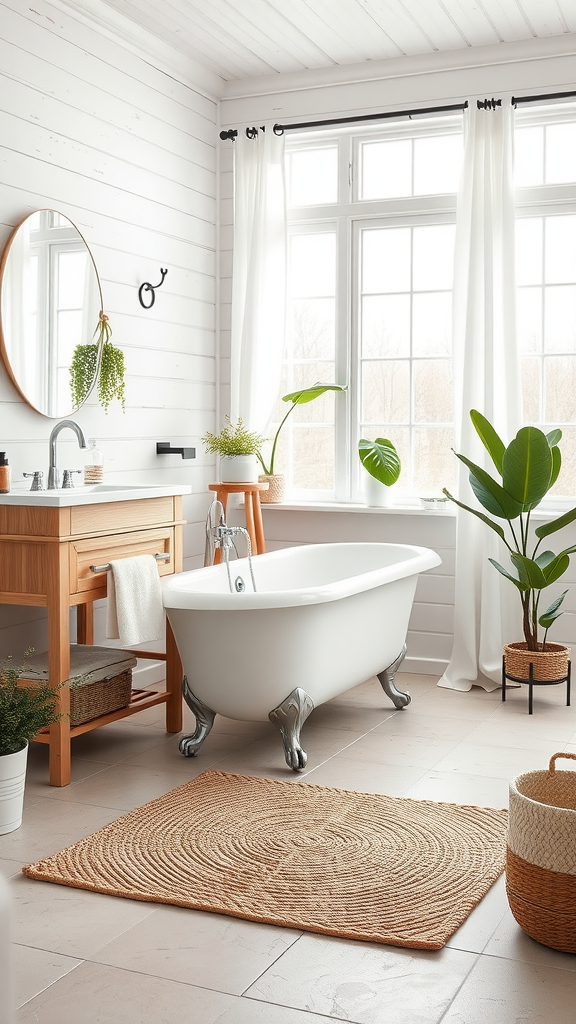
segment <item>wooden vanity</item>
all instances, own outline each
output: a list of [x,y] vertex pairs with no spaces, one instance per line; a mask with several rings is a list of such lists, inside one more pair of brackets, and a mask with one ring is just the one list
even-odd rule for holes
[[[48,653],[50,685],[56,687],[70,675],[69,608],[77,606],[77,643],[93,644],[93,602],[107,596],[106,571],[93,572],[91,566],[104,566],[112,559],[148,554],[166,553],[169,557],[157,564],[161,576],[182,570],[182,496],[172,494],[156,497],[136,497],[130,500],[107,500],[97,503],[49,506],[30,503],[0,504],[0,604],[39,606],[48,609]],[[70,783],[71,738],[160,703],[166,703],[166,730],[174,734],[182,729],[181,664],[170,626],[166,621],[166,653],[129,650],[139,657],[166,661],[166,690],[133,690],[130,706],[72,728],[69,721],[70,691],[65,685],[58,690],[59,709],[64,717],[34,740],[49,744],[49,775],[52,786],[66,786]]]

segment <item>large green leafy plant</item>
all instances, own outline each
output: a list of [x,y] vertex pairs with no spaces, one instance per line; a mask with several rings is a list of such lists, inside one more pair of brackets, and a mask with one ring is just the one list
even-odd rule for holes
[[[0,667],[0,756],[16,753],[42,729],[59,720],[56,709],[57,705],[55,692],[46,682],[28,686],[18,686],[19,677],[23,667],[13,665],[9,657]],[[24,659],[31,653],[31,649],[25,652]]]
[[[562,613],[561,606],[568,590],[557,597],[543,613],[539,608],[541,592],[562,577],[568,568],[570,554],[576,551],[576,545],[565,548],[557,554],[550,550],[540,550],[544,539],[576,520],[576,507],[552,521],[540,525],[531,533],[530,516],[557,480],[561,465],[561,454],[558,446],[562,433],[558,428],[546,434],[534,426],[523,427],[511,443],[506,447],[488,420],[476,410],[470,410],[471,420],[501,479],[501,483],[493,478],[489,473],[462,454],[455,453],[458,459],[468,468],[470,485],[480,504],[496,521],[483,513],[457,500],[445,488],[443,493],[452,501],[481,520],[499,536],[509,551],[512,568],[511,572],[494,559],[489,559],[498,571],[515,586],[519,593],[522,608],[523,628],[527,649],[531,651],[545,650],[548,629]],[[539,643],[539,625],[544,629],[543,643]],[[508,523],[508,536],[500,522]]]
[[261,452],[257,452],[264,474],[268,476],[273,476],[275,471],[275,459],[277,446],[280,433],[287,419],[297,406],[309,403],[329,391],[338,392],[343,392],[347,390],[347,385],[342,386],[334,384],[327,384],[317,383],[312,386],[284,395],[281,401],[290,403],[290,407],[282,419],[275,433],[269,460],[265,460]]

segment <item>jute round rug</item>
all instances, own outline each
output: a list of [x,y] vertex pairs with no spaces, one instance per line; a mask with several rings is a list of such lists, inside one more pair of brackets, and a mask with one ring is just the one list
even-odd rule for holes
[[507,812],[500,810],[366,794],[300,783],[206,771],[194,780],[129,813],[85,839],[52,856],[22,868],[28,877],[138,900],[166,903],[342,937],[425,949],[440,949],[504,870]]

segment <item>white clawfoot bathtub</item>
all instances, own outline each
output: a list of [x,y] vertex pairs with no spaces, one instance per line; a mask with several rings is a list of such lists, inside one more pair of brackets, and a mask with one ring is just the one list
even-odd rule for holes
[[270,719],[281,729],[287,764],[296,771],[304,767],[307,758],[300,745],[300,728],[312,709],[375,675],[397,708],[403,708],[411,698],[394,687],[394,675],[404,655],[406,635],[418,574],[441,563],[435,551],[420,547],[382,543],[338,543],[290,547],[252,558],[257,593],[253,593],[248,558],[230,562],[231,584],[242,592],[230,593],[225,563],[164,578],[162,584],[165,610],[174,633],[184,669],[183,693],[197,720],[196,733],[180,741],[181,752],[193,756],[210,731],[216,713],[235,719],[254,721]]

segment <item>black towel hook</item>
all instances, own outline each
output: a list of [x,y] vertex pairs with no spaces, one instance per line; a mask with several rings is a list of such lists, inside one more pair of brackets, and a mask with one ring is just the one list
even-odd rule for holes
[[[140,287],[138,293],[140,304],[146,309],[150,309],[153,305],[155,301],[155,290],[161,287],[169,270],[160,268],[161,277],[160,284],[153,286],[149,283],[143,283]],[[143,299],[143,291],[147,291],[151,293],[150,303],[146,304]]]

